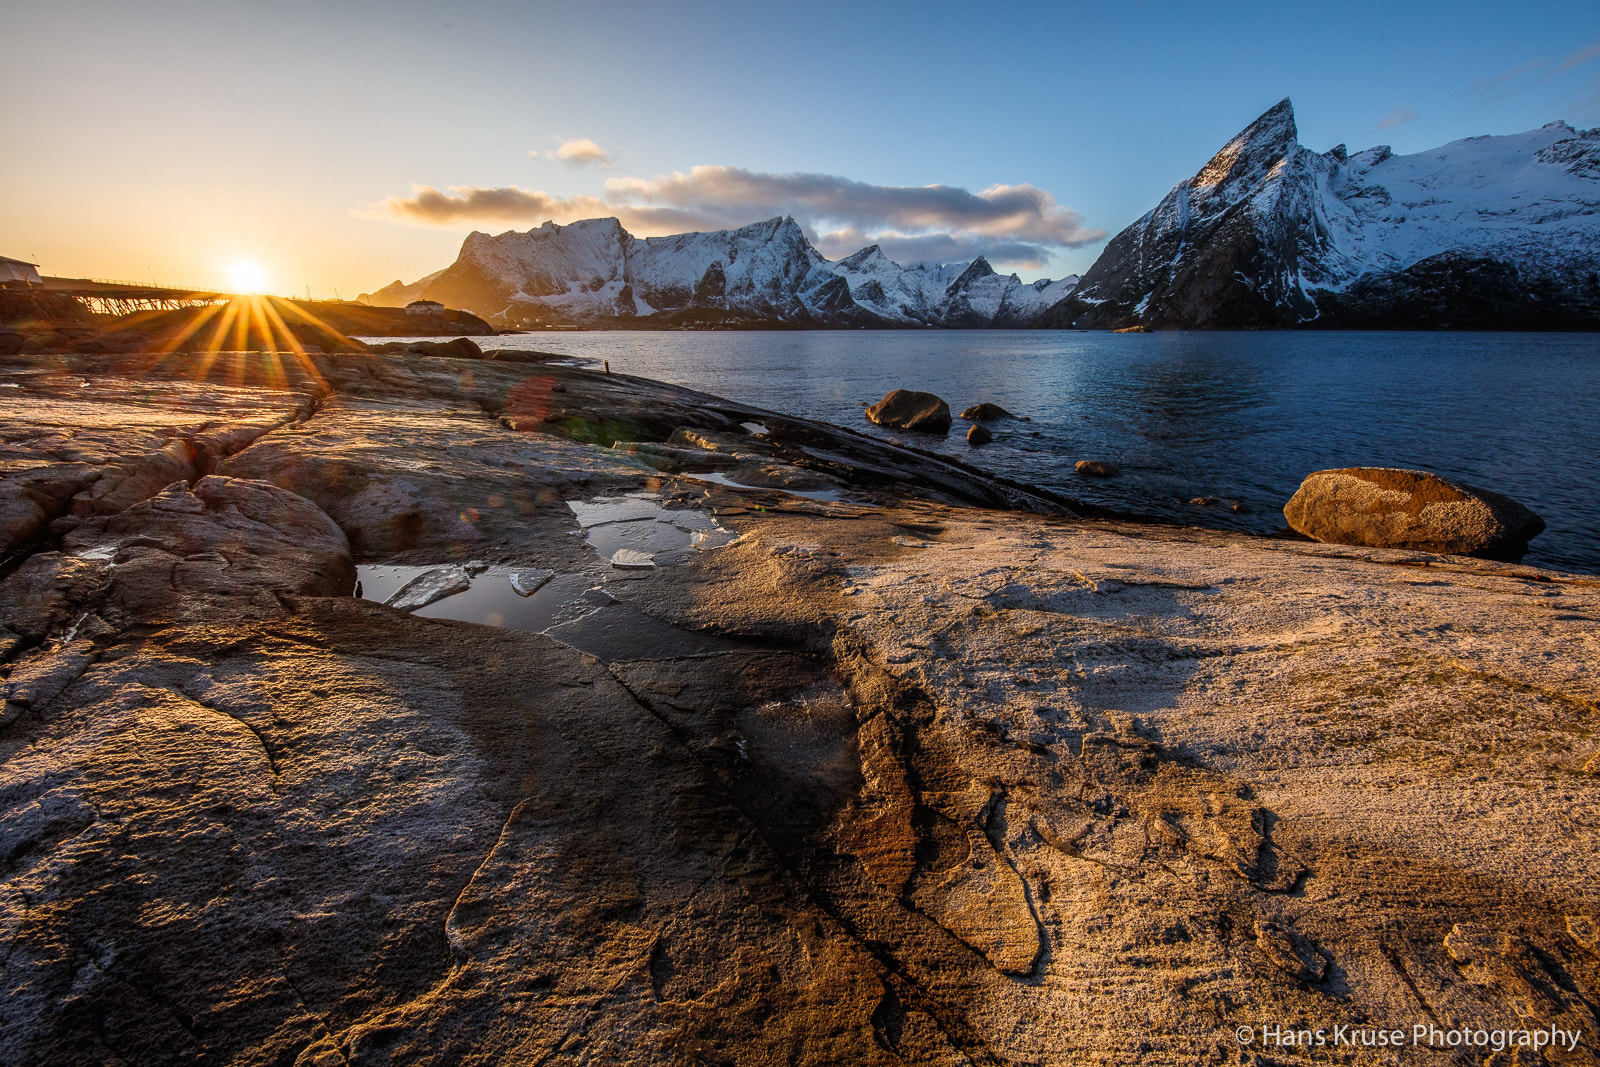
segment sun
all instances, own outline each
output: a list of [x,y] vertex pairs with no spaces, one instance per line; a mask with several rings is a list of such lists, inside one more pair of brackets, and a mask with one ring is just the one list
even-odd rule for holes
[[243,294],[260,294],[265,290],[267,281],[266,271],[258,264],[253,262],[238,261],[228,267],[227,271],[232,288],[237,292]]

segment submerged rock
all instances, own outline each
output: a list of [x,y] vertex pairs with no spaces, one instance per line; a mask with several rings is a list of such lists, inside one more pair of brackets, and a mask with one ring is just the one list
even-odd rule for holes
[[986,428],[980,425],[971,426],[966,435],[966,439],[969,446],[980,446],[992,442],[994,434]]
[[1113,463],[1097,460],[1080,460],[1075,465],[1075,471],[1082,476],[1101,478],[1113,477],[1120,474],[1120,467]]
[[1283,510],[1293,530],[1322,542],[1510,559],[1520,558],[1529,540],[1545,529],[1543,519],[1519,503],[1504,496],[1423,471],[1391,468],[1350,468],[1319,471],[1308,476]]
[[952,423],[951,415],[947,402],[933,394],[914,390],[896,389],[887,394],[881,401],[866,408],[865,413],[870,420],[881,426],[931,434],[946,434]]
[[969,407],[960,413],[961,419],[986,421],[1013,417],[1009,411],[996,404],[988,402],[984,402]]

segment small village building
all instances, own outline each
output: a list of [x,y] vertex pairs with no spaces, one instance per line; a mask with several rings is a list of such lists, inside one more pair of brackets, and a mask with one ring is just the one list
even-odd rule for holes
[[443,303],[427,300],[417,300],[406,305],[405,310],[408,315],[442,315],[445,310]]
[[43,283],[37,269],[37,264],[0,256],[0,289],[29,288],[42,288]]

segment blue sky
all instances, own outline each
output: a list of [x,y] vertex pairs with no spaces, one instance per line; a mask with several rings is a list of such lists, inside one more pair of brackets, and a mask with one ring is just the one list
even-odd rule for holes
[[[619,207],[635,232],[670,232],[688,222],[755,221],[766,208],[791,208],[832,256],[876,235],[904,256],[995,249],[1029,277],[1085,270],[1110,235],[1134,220],[1255,116],[1286,95],[1294,100],[1302,143],[1314,149],[1387,143],[1403,154],[1471,135],[1513,133],[1562,118],[1579,127],[1600,125],[1600,3],[1414,3],[1104,4],[692,4],[124,3],[72,0],[26,5],[0,6],[0,39],[7,41],[9,106],[0,111],[0,254],[40,259],[46,272],[218,284],[233,263],[259,263],[275,291],[349,295],[446,266],[470,229],[528,228],[552,213]],[[896,188],[949,186],[935,196]]]

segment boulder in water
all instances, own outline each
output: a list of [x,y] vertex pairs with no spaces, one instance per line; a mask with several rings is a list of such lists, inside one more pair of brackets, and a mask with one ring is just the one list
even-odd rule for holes
[[870,421],[882,426],[931,434],[946,434],[952,422],[949,406],[944,400],[931,393],[912,390],[897,389],[890,392],[878,403],[868,407],[865,412]]
[[1541,518],[1515,500],[1424,471],[1390,468],[1350,468],[1319,471],[1308,476],[1283,510],[1290,526],[1296,531],[1322,542],[1478,556],[1495,559],[1517,559],[1524,553],[1528,541],[1546,528]]
[[980,425],[971,426],[966,435],[966,439],[969,446],[978,446],[990,443],[993,439],[993,434],[987,428]]
[[1115,464],[1106,461],[1094,460],[1080,460],[1075,465],[1075,470],[1079,475],[1100,478],[1112,477],[1120,474],[1120,468]]
[[984,402],[969,407],[960,413],[960,418],[968,420],[987,421],[1013,417],[1009,411],[996,404],[988,402]]

